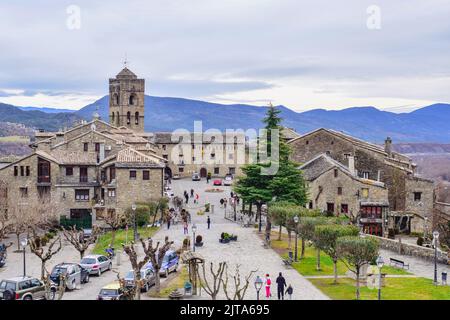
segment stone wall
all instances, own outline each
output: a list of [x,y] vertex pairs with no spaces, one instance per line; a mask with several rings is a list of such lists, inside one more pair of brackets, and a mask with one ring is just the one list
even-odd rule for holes
[[[412,244],[403,243],[398,240],[396,240],[365,234],[363,236],[373,237],[379,240],[380,246],[383,249],[389,250],[400,254],[412,256],[421,258],[427,260],[434,261],[434,256],[435,252],[434,249],[420,246]],[[439,262],[445,263],[449,263],[449,252],[437,250],[437,257]]]

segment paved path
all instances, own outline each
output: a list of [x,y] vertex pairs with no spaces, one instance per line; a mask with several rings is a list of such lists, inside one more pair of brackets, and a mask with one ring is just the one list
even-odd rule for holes
[[[328,297],[315,287],[295,270],[286,268],[278,254],[270,249],[265,249],[261,240],[253,228],[244,228],[224,218],[224,209],[220,207],[219,198],[230,197],[230,187],[218,187],[225,191],[222,193],[206,193],[204,190],[212,186],[203,181],[197,182],[192,182],[188,180],[180,180],[172,183],[175,195],[182,196],[184,190],[190,191],[192,185],[199,195],[200,204],[205,203],[205,198],[215,205],[215,213],[210,215],[212,222],[211,227],[208,231],[206,222],[207,216],[200,216],[196,214],[197,210],[190,210],[191,205],[197,207],[199,206],[192,203],[187,204],[192,217],[192,221],[197,227],[196,235],[202,235],[204,247],[195,248],[197,252],[203,255],[207,262],[215,262],[215,268],[218,262],[226,261],[229,267],[229,273],[233,274],[236,264],[240,264],[240,272],[243,277],[253,270],[257,270],[250,280],[250,284],[247,291],[246,299],[256,299],[256,291],[253,284],[257,274],[262,277],[267,273],[272,277],[272,299],[276,299],[276,287],[275,280],[279,272],[283,273],[287,283],[292,285],[294,289],[293,299],[306,300],[328,299]],[[180,247],[184,238],[182,225],[178,224],[170,227],[168,231],[166,226],[153,237],[162,240],[166,236],[175,241],[175,247]],[[227,244],[218,243],[222,231],[238,235],[238,241]],[[217,298],[225,300],[225,295],[221,293]],[[190,224],[189,225],[189,236],[193,237]],[[230,283],[234,281],[230,278]],[[263,295],[263,289],[260,294]]]

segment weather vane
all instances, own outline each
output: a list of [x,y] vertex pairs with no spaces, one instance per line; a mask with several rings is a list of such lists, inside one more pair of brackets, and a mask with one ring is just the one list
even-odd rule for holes
[[126,68],[129,63],[128,59],[127,58],[127,53],[125,53],[125,58],[123,63],[125,68]]

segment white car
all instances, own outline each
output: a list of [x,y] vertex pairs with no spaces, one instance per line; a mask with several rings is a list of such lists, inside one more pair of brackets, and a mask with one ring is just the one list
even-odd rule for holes
[[172,198],[174,196],[174,192],[172,190],[168,190],[164,192],[165,196],[166,196],[170,198]]
[[86,269],[92,274],[100,276],[103,271],[111,270],[112,268],[112,261],[105,256],[101,255],[87,255],[81,260],[80,265],[84,268]]
[[223,180],[223,185],[226,186],[231,186],[233,182],[233,180],[232,176],[226,176]]

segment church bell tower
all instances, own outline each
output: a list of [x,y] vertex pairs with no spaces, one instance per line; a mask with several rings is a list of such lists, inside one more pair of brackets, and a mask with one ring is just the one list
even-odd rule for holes
[[109,79],[109,116],[110,124],[117,127],[124,126],[136,132],[144,132],[144,103],[145,79],[138,79],[136,75],[125,66],[121,72],[114,78]]

